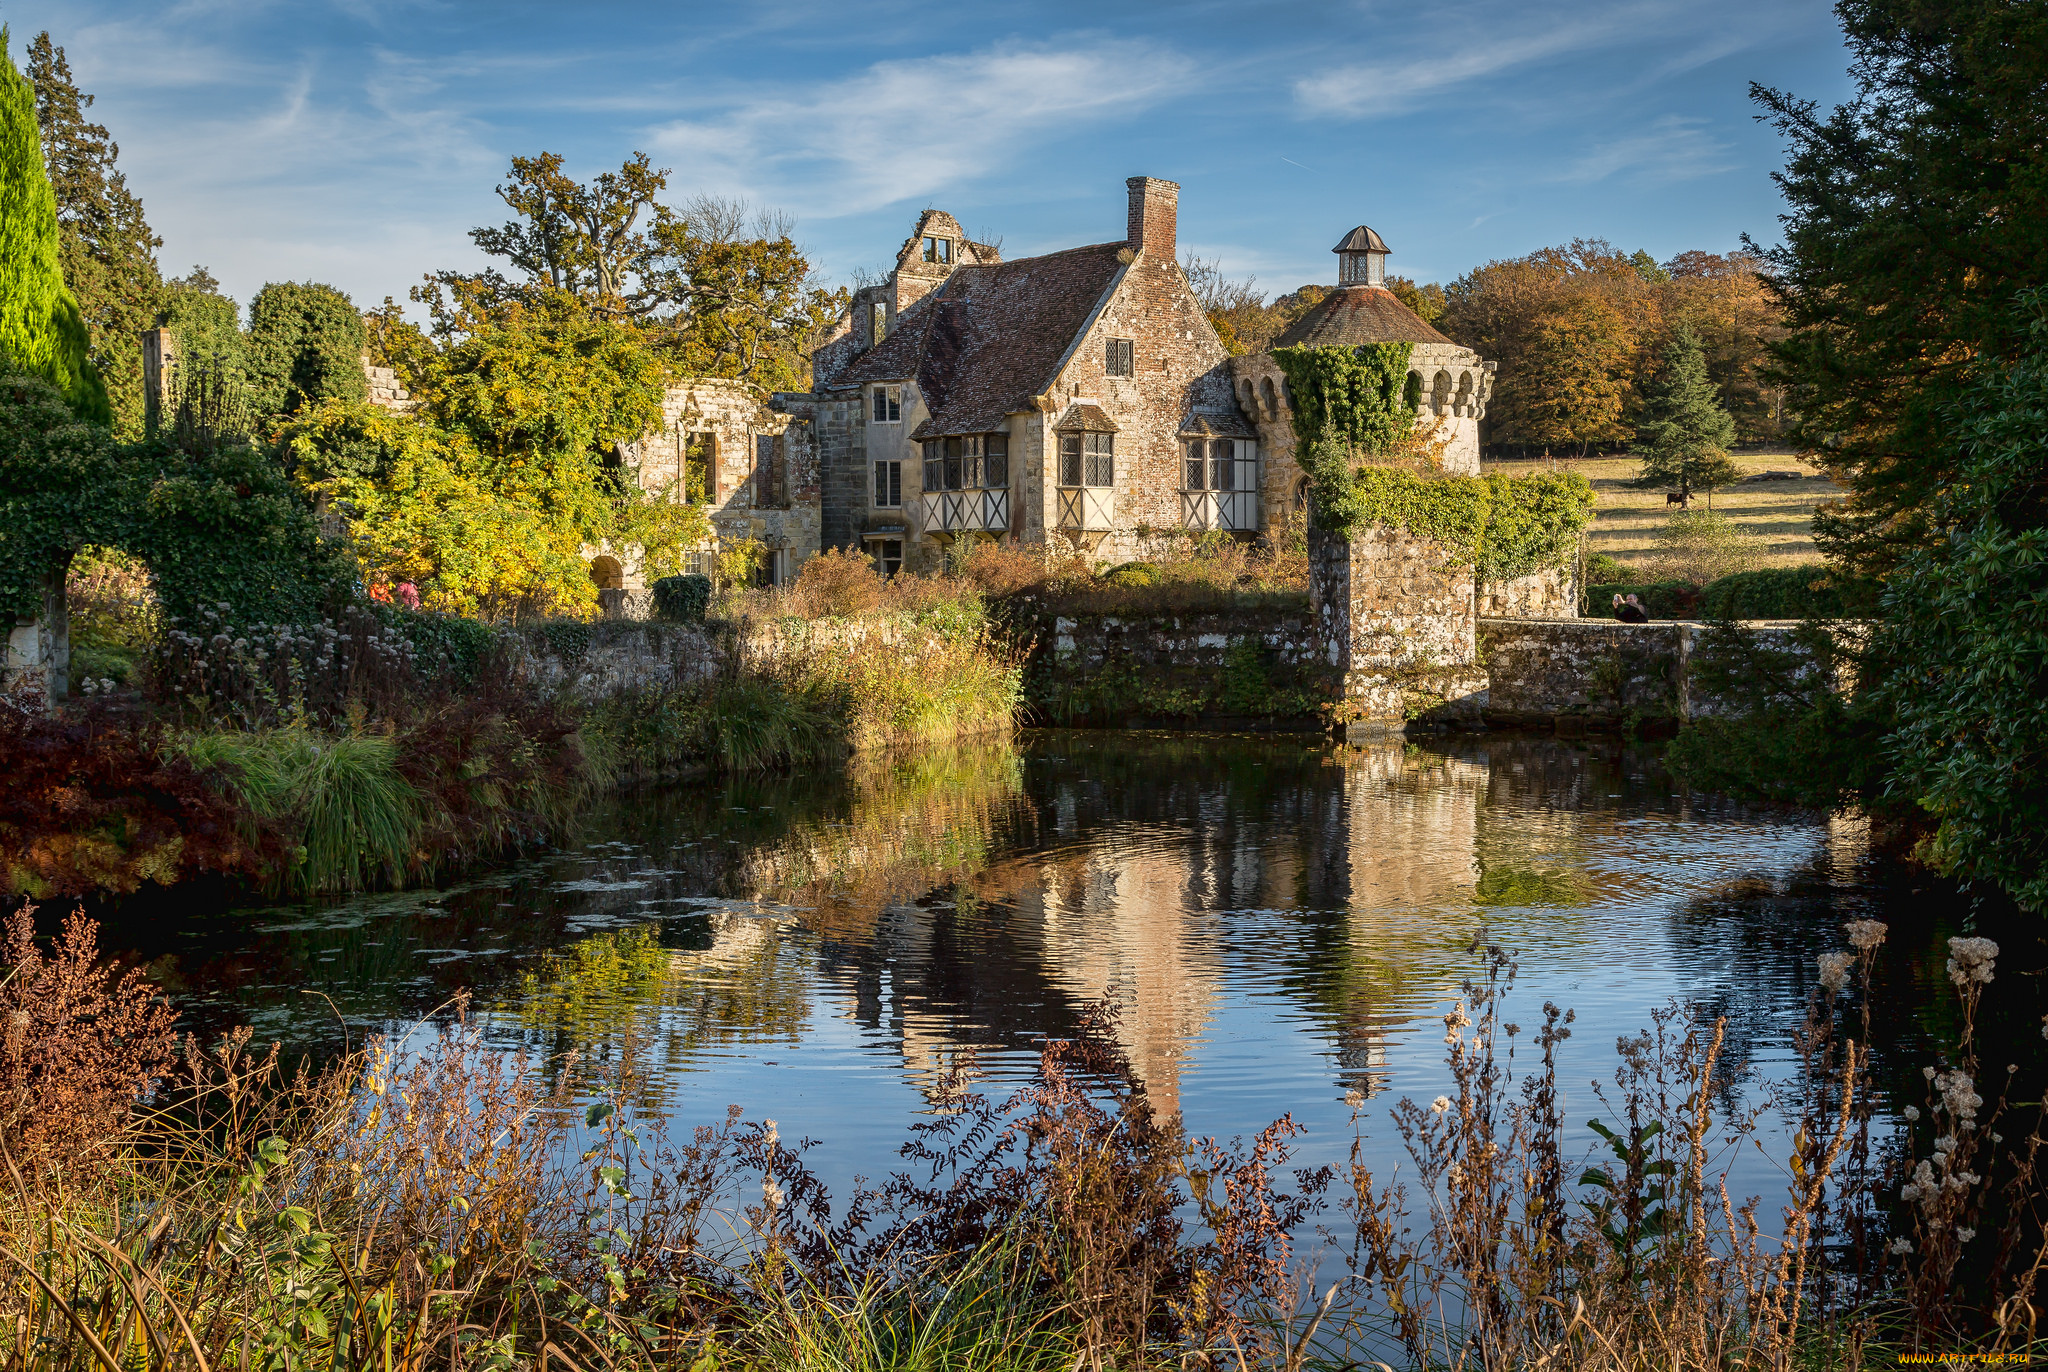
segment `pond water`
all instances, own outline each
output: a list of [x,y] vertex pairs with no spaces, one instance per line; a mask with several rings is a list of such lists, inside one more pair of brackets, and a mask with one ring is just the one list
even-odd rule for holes
[[[701,781],[617,796],[591,812],[576,843],[444,889],[258,909],[132,908],[109,918],[103,941],[147,961],[197,1030],[240,1024],[314,1054],[440,1015],[459,991],[495,1042],[594,1067],[635,1039],[656,1091],[682,1124],[716,1121],[730,1102],[816,1144],[810,1159],[829,1182],[882,1173],[950,1070],[999,1093],[1030,1075],[1039,1047],[1107,998],[1133,1075],[1195,1134],[1246,1135],[1286,1112],[1305,1128],[1296,1157],[1316,1163],[1345,1156],[1360,1096],[1376,1170],[1396,1160],[1385,1105],[1445,1089],[1442,1016],[1493,940],[1520,962],[1510,1017],[1533,1024],[1544,999],[1576,1010],[1565,1114],[1580,1122],[1600,1110],[1588,1083],[1612,1077],[1616,1042],[1673,999],[1725,1016],[1744,1091],[1785,1076],[1820,952],[1841,947],[1845,919],[1885,918],[1894,929],[1879,966],[1878,1075],[1919,1097],[1918,1066],[1952,1026],[1940,968],[1949,934],[1992,931],[2007,943],[1985,1028],[2036,1067],[2040,942],[2031,932],[1972,928],[1966,901],[1870,851],[1860,821],[1745,810],[1686,797],[1647,752],[1613,743],[1491,736],[1359,748],[1316,739],[1042,732],[860,764],[843,775]],[[1736,1177],[1746,1192],[1778,1194],[1783,1180],[1758,1152]]]

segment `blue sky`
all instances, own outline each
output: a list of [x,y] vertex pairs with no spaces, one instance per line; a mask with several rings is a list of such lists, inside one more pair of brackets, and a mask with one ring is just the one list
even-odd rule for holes
[[826,279],[884,266],[924,205],[949,209],[972,234],[999,234],[1009,257],[1123,237],[1125,177],[1141,173],[1181,182],[1180,243],[1275,292],[1335,277],[1330,247],[1354,223],[1371,223],[1395,250],[1389,270],[1430,281],[1583,234],[1664,257],[1685,249],[1730,250],[1743,232],[1776,240],[1778,141],[1746,100],[1751,79],[1832,103],[1847,95],[1846,56],[1827,6],[1805,0],[1376,3],[948,5],[881,1],[701,4],[264,3],[260,0],[0,0],[18,63],[27,38],[48,27],[122,147],[122,163],[162,237],[168,272],[204,262],[243,302],[268,279],[327,280],[368,304],[404,293],[427,270],[478,263],[465,231],[506,217],[492,191],[512,155],[550,149],[587,177],[642,149],[670,169],[675,200],[701,190],[785,209]]

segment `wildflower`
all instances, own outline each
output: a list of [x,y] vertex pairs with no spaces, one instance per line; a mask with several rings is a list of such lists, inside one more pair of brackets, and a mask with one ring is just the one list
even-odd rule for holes
[[1935,1079],[1936,1088],[1941,1094],[1944,1107],[1961,1121],[1973,1122],[1978,1109],[1984,1104],[1983,1098],[1974,1092],[1972,1079],[1965,1073],[1956,1071],[1938,1075]]
[[1506,1033],[1511,1037],[1520,1033],[1520,1026],[1516,1023],[1509,1022],[1504,1027]]
[[1904,1107],[1903,1112],[1904,1118],[1909,1122],[1917,1121],[1920,1116],[1920,1111],[1917,1106],[1909,1105]]
[[2003,1140],[2003,1135],[1995,1131],[1990,1134],[1991,1141],[1995,1144],[2002,1144]]
[[1431,1108],[1434,1113],[1442,1114],[1448,1110],[1452,1103],[1447,1096],[1440,1095],[1431,1103]]
[[1839,993],[1845,989],[1848,973],[1854,962],[1852,954],[1840,952],[1830,952],[1819,956],[1817,963],[1821,985],[1830,993]]
[[1967,1243],[1975,1237],[1976,1231],[1972,1228],[1958,1226],[1955,1232],[1959,1242]]
[[1920,1193],[1918,1188],[1912,1181],[1901,1185],[1900,1194],[1901,1200],[1910,1202],[1917,1199]]
[[1363,1092],[1354,1088],[1346,1092],[1345,1101],[1349,1108],[1356,1110],[1363,1104],[1365,1098]]
[[1461,1001],[1443,1018],[1446,1028],[1445,1043],[1454,1045],[1458,1040],[1460,1030],[1472,1023]]
[[[1936,1069],[1931,1066],[1923,1066],[1923,1076],[1928,1080],[1932,1081],[1936,1074]],[[2043,1034],[2048,1037],[2048,1032]]]
[[1999,953],[1998,945],[1993,940],[1978,938],[1951,938],[1949,942],[1950,954],[1947,964],[1947,972],[1952,982],[1960,987],[1987,984],[1993,979],[1993,965]]
[[1887,932],[1887,924],[1876,920],[1855,920],[1842,925],[1852,947],[1859,952],[1869,951],[1884,942]]
[[780,1208],[786,1199],[785,1193],[772,1177],[764,1177],[762,1188],[764,1202],[768,1209],[773,1210]]
[[1944,1157],[1955,1150],[1958,1145],[1958,1140],[1951,1135],[1935,1139],[1933,1146],[1936,1153]]
[[1913,1245],[1909,1239],[1902,1237],[1897,1239],[1890,1245],[1888,1250],[1891,1254],[1902,1256],[1913,1252]]

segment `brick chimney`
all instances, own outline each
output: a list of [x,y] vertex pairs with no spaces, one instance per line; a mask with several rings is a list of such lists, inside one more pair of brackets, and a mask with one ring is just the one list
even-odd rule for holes
[[1140,176],[1127,179],[1129,201],[1127,243],[1134,251],[1171,261],[1175,258],[1178,184],[1170,181]]

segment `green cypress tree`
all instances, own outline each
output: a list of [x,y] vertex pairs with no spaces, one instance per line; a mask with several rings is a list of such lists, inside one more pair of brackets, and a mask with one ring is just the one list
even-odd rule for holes
[[8,30],[0,25],[0,351],[9,367],[52,381],[80,417],[111,425],[112,414],[106,389],[89,358],[89,336],[79,308],[62,275],[56,202],[45,168],[35,110],[35,93],[7,53]]
[[35,91],[47,173],[56,199],[60,236],[60,266],[87,325],[92,361],[107,386],[119,433],[132,437],[141,431],[144,410],[141,334],[155,326],[163,287],[156,252],[162,243],[149,226],[140,200],[117,167],[119,149],[106,127],[86,120],[95,96],[78,90],[64,50],[44,31],[28,47],[27,75]]
[[1720,404],[1717,390],[1708,373],[1701,343],[1689,328],[1679,328],[1665,346],[1661,372],[1646,389],[1645,402],[1637,429],[1635,450],[1642,463],[1641,474],[1633,484],[1640,489],[1665,489],[1688,499],[1696,491],[1707,491],[1732,483],[1741,473],[1724,450],[1735,438],[1734,420]]

